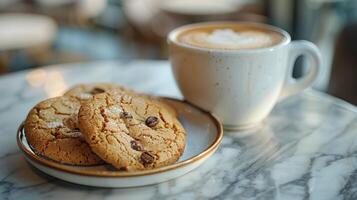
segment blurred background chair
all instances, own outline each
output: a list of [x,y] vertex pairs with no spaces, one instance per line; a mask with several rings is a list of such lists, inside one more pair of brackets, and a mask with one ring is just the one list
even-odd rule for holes
[[329,87],[328,92],[335,96],[336,96],[357,105],[357,96],[356,92],[357,88],[357,23],[353,23],[344,27],[340,33],[337,39],[333,58],[331,74],[331,78]]
[[[357,0],[352,0],[0,0],[0,30],[0,34],[9,33],[13,30],[17,30],[19,34],[9,34],[5,37],[0,35],[0,73],[6,73],[18,70],[56,63],[76,62],[106,59],[121,59],[125,60],[138,59],[167,59],[167,53],[166,36],[169,31],[179,26],[195,22],[224,20],[235,21],[251,21],[272,24],[280,27],[288,31],[294,39],[305,39],[316,43],[322,51],[323,57],[323,66],[314,87],[320,90],[329,92],[356,104],[355,98],[357,91],[354,87],[356,74],[356,65],[353,59],[356,53],[350,45],[355,41],[356,35],[351,28],[357,20]],[[32,24],[30,17],[22,22],[16,23],[5,17],[13,13],[39,17],[47,20],[46,25],[38,30],[22,23]],[[307,71],[303,59],[296,63],[294,76],[298,77]],[[349,75],[350,92],[340,95],[347,87],[347,83],[343,81]],[[30,32],[39,36],[23,37],[19,36]],[[11,43],[15,48],[5,47]],[[44,40],[40,42],[38,38]]]

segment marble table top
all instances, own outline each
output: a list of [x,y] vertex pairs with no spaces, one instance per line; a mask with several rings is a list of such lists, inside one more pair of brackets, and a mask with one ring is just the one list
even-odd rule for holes
[[16,73],[0,77],[0,199],[32,200],[45,199],[75,199],[79,200],[110,199],[214,199],[308,199],[315,200],[357,199],[357,108],[341,100],[313,90],[309,90],[280,102],[265,121],[262,129],[255,132],[226,132],[221,145],[215,154],[196,170],[174,180],[151,186],[122,189],[103,189],[88,187],[67,183],[45,175],[31,167],[23,158],[16,144],[15,135],[17,127],[24,118],[31,107],[41,99],[59,95],[67,88],[76,83],[107,81],[116,82],[137,90],[154,94],[182,98],[175,84],[167,61],[143,61],[121,62],[116,61],[69,65],[61,65]]

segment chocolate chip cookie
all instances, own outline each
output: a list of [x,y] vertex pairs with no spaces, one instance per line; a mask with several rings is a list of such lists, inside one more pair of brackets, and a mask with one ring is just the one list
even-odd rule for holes
[[74,98],[62,96],[64,97],[57,97],[45,100],[36,105],[29,113],[24,125],[26,138],[34,151],[38,154],[48,158],[62,163],[74,165],[93,165],[103,163],[103,162],[96,154],[92,152],[89,146],[85,141],[78,127],[78,113],[80,106],[80,101]]
[[87,142],[95,153],[107,162],[119,169],[131,171],[149,169],[167,165],[176,162],[184,151],[185,143],[185,131],[175,116],[163,107],[148,98],[143,98],[139,96],[120,93],[113,91],[96,95],[91,99],[82,103],[79,113],[79,126]]
[[115,90],[129,93],[133,91],[128,90],[121,86],[113,83],[89,83],[87,84],[79,84],[74,86],[67,91],[64,95],[65,96],[71,96],[76,98],[81,101],[90,99],[93,95],[106,92],[111,90]]
[[168,111],[175,115],[177,115],[176,111],[170,106],[164,103],[160,98],[153,96],[145,94],[138,93],[114,83],[89,83],[87,84],[80,84],[76,85],[71,88],[66,92],[65,92],[64,96],[71,96],[76,98],[81,101],[84,101],[90,99],[93,95],[106,92],[113,90],[117,92],[121,92],[132,95],[136,95],[142,97],[142,98],[146,98],[161,106],[165,107]]
[[156,106],[161,107],[171,114],[171,115],[176,116],[177,116],[177,113],[175,109],[163,101],[163,99],[159,97],[150,95],[142,94],[129,93],[129,95],[137,95],[139,97],[144,98],[149,101],[150,101],[154,104],[156,104]]

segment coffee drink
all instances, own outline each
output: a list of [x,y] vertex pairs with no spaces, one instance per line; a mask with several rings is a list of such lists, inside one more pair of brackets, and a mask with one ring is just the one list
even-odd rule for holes
[[278,32],[272,30],[266,29],[260,26],[256,26],[253,24],[235,24],[224,23],[220,24],[206,24],[199,27],[189,28],[178,35],[177,40],[182,43],[188,45],[202,48],[217,49],[237,50],[242,49],[249,49],[264,48],[273,46],[277,44],[281,43],[284,38],[282,34]]
[[[282,29],[264,24],[244,22],[206,22],[179,27],[171,32],[168,36],[170,59],[172,70],[178,86],[185,100],[199,107],[216,115],[220,120],[226,129],[242,130],[258,127],[277,102],[287,97],[297,93],[310,86],[317,76],[318,70],[321,65],[321,56],[319,50],[313,43],[306,41],[291,41],[290,35]],[[308,72],[298,79],[292,77],[295,60],[301,56],[306,56]]]

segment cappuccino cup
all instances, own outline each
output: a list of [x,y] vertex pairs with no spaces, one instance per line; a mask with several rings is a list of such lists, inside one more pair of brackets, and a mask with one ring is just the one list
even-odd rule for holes
[[[321,64],[321,56],[319,50],[313,43],[306,41],[291,41],[290,35],[285,31],[279,28],[264,24],[244,22],[209,22],[188,25],[180,27],[170,32],[168,36],[169,52],[172,70],[178,86],[184,97],[187,101],[217,116],[221,121],[225,129],[241,130],[256,127],[267,117],[276,103],[280,100],[297,93],[311,85],[316,78]],[[294,63],[299,56],[306,56],[308,72],[298,79],[292,77]]]

